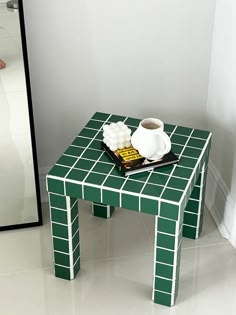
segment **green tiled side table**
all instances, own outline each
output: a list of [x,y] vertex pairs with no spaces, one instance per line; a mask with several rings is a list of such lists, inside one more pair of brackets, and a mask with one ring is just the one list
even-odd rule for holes
[[125,177],[122,176],[105,152],[101,149],[102,131],[103,124],[122,121],[134,131],[141,120],[128,117],[120,116],[97,112],[93,116],[68,148],[56,163],[47,176],[47,188],[49,195],[54,258],[55,276],[69,280],[74,279],[80,268],[80,247],[78,209],[77,200],[82,199],[93,201],[93,214],[100,217],[107,218],[111,216],[115,207],[120,207],[150,214],[155,216],[155,238],[154,261],[153,290],[152,300],[157,303],[169,306],[174,305],[178,291],[182,236],[195,239],[199,237],[202,228],[207,169],[211,138],[211,132],[166,124],[165,130],[171,139],[173,152],[180,157],[180,163]]

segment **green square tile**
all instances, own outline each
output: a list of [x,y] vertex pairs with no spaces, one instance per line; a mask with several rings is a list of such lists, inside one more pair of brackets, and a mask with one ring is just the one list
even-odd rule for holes
[[175,190],[176,189],[165,188],[165,189],[161,197],[161,198],[166,200],[175,202],[179,202],[183,194],[183,191]]
[[103,186],[106,187],[114,188],[119,189],[121,188],[124,183],[126,179],[123,177],[124,178],[112,176],[109,175],[109,176],[106,180]]
[[160,216],[166,218],[168,218],[174,220],[178,220],[179,214],[179,206],[177,205],[172,204],[168,203],[161,202],[160,211]]
[[142,196],[141,201],[141,210],[140,210],[141,212],[155,215],[158,215],[158,202],[157,200],[153,200],[148,198],[143,198]]
[[106,190],[103,189],[102,193],[103,195],[103,203],[114,206],[119,207],[120,203],[120,195],[119,193],[114,191]]
[[77,275],[80,269],[80,260],[79,258],[73,267],[74,271],[74,277]]
[[75,233],[72,239],[72,248],[75,249],[78,245],[80,241],[79,233]]
[[104,181],[106,177],[106,175],[95,173],[90,173],[86,179],[85,181],[86,183],[90,183],[98,185],[101,185]]
[[191,147],[193,147],[201,149],[204,147],[206,141],[204,140],[194,138],[190,138],[188,142],[188,146]]
[[64,181],[56,180],[48,177],[47,180],[48,187],[48,191],[51,192],[61,194],[65,195],[64,194]]
[[179,135],[173,134],[171,138],[171,143],[175,144],[182,145],[184,146],[186,143],[188,139],[188,137],[186,136]]
[[66,155],[62,155],[56,163],[57,164],[61,164],[59,165],[70,167],[76,162],[77,158],[75,157],[68,156]]
[[69,198],[69,204],[68,205],[69,209],[71,209],[77,201],[77,198],[73,197],[71,198]]
[[84,199],[87,200],[97,202],[101,202],[101,192],[100,188],[92,187],[88,186],[84,186]]
[[78,135],[72,143],[72,145],[82,147],[84,148],[88,146],[88,145],[91,141],[91,139],[89,138],[84,138],[79,136]]
[[114,166],[115,165],[99,162],[97,162],[93,169],[93,172],[103,173],[104,174],[108,174]]
[[63,279],[70,280],[70,270],[69,268],[55,265],[55,276]]
[[67,179],[70,179],[79,181],[83,181],[87,174],[88,173],[82,170],[74,169],[73,168],[67,176]]
[[71,146],[65,151],[64,155],[65,154],[76,157],[78,158],[84,150],[84,148],[79,147],[75,146]]
[[125,122],[126,125],[138,127],[140,122],[140,119],[130,118],[129,116]]
[[191,128],[180,126],[178,126],[175,131],[175,134],[178,134],[188,136],[190,135],[193,129]]
[[89,170],[94,166],[95,162],[93,161],[81,158],[82,159],[79,159],[77,163],[76,163],[74,167],[79,169],[88,170]]
[[122,193],[122,201],[121,206],[124,208],[132,210],[139,211],[139,197],[137,196]]
[[199,201],[189,199],[189,200],[186,206],[186,211],[192,212],[194,213],[198,213],[199,203]]
[[163,278],[172,279],[173,277],[173,266],[171,266],[159,263],[156,263],[156,276],[165,277]]
[[199,149],[194,148],[190,147],[187,146],[184,150],[182,154],[185,156],[191,157],[194,158],[199,158],[200,155],[202,151]]
[[200,173],[197,180],[195,184],[196,186],[200,186],[201,185],[201,181],[202,173]]
[[192,192],[190,196],[190,198],[194,199],[199,200],[200,196],[200,187],[194,187]]
[[108,218],[108,206],[102,205],[93,204],[93,215],[99,217],[104,218]]
[[98,130],[91,129],[87,128],[84,128],[84,130],[83,128],[79,134],[79,136],[80,136],[91,138],[95,138],[93,137],[97,134]]
[[80,246],[79,246],[74,250],[73,255],[73,262],[76,262],[80,256]]
[[102,141],[103,139],[103,131],[99,131],[96,136],[95,139]]
[[74,197],[80,199],[82,198],[82,185],[68,182],[66,182],[66,195],[69,196]]
[[186,157],[182,156],[179,161],[178,164],[180,166],[186,167],[193,168],[195,167],[198,161],[197,159],[193,158]]
[[157,168],[153,170],[153,173],[168,174],[170,174],[175,166],[176,165],[172,166],[174,165],[167,165],[169,166],[165,166]]
[[167,132],[172,133],[175,128],[175,126],[170,124],[166,124],[165,122],[164,127],[164,131]]
[[174,177],[171,177],[169,181],[167,187],[173,188],[176,189],[185,190],[186,186],[187,186],[188,182],[187,180]]
[[140,193],[140,192],[142,189],[144,184],[141,182],[131,180],[127,180],[125,184],[122,189],[122,190],[132,192]]
[[127,118],[125,116],[113,115],[109,118],[108,122],[115,122],[115,123],[119,121],[123,121]]
[[172,281],[170,280],[165,279],[157,277],[155,277],[155,289],[158,290],[168,293],[171,293],[172,289]]
[[103,121],[91,120],[86,124],[86,126],[84,127],[90,128],[97,129],[97,130],[101,128],[103,125],[104,124]]
[[173,176],[182,178],[187,179],[189,179],[191,177],[193,170],[188,168],[182,167],[177,166],[174,171],[172,175]]
[[189,238],[192,239],[196,239],[197,233],[197,229],[194,227],[183,225],[183,237]]
[[93,140],[89,146],[90,149],[102,150],[101,145],[101,141],[99,140]]
[[197,214],[190,213],[186,212],[184,212],[184,224],[192,226],[197,226],[198,217]]
[[125,178],[123,174],[121,172],[118,167],[114,167],[110,174],[111,175],[116,176],[121,178]]
[[87,149],[86,150],[82,156],[82,158],[92,160],[98,160],[103,152],[102,150],[98,151],[99,150]]
[[68,266],[68,268],[70,263],[69,259],[69,255],[67,254],[65,254],[54,251],[54,260],[55,264],[64,266]]
[[163,186],[156,185],[152,184],[146,184],[145,187],[142,192],[142,195],[146,195],[154,197],[160,197],[161,194],[163,190]]
[[194,130],[191,136],[194,137],[203,139],[207,139],[208,138],[210,133],[207,131],[195,129]]
[[53,165],[55,166],[50,170],[49,175],[60,177],[65,177],[65,175],[69,172],[70,168],[69,167],[65,167],[57,165]]
[[183,145],[175,144],[172,143],[171,146],[171,150],[177,155],[179,155],[182,151],[184,147]]
[[63,196],[57,195],[50,193],[49,195],[50,203],[50,207],[53,207],[62,209],[66,209],[67,207],[66,202],[66,198]]
[[69,244],[68,240],[64,240],[53,237],[53,244],[54,250],[56,250],[62,252],[68,253],[69,251]]
[[74,219],[72,226],[72,238],[74,234],[78,231],[79,227],[79,222],[77,217],[76,219]]
[[138,128],[133,126],[128,126],[130,130],[131,128],[131,136],[134,132],[134,131],[138,130],[136,129]]
[[129,177],[131,180],[135,180],[143,182],[147,182],[146,181],[148,178],[150,174],[150,172],[145,172],[147,171],[135,174],[130,175]]
[[148,181],[148,183],[152,183],[157,184],[163,186],[164,186],[169,178],[168,175],[156,173],[153,173],[150,177]]
[[109,118],[110,114],[100,112],[96,112],[92,117],[91,119],[105,121]]
[[71,220],[73,223],[73,221],[78,214],[78,202],[76,202],[72,208],[71,211]]
[[56,208],[51,208],[51,221],[54,222],[65,224],[67,224],[68,220],[67,222],[67,211],[55,209]]
[[170,250],[160,248],[156,247],[156,261],[164,263],[171,265],[175,264],[174,263],[174,252]]
[[174,250],[175,246],[175,237],[171,235],[163,234],[158,232],[157,235],[157,246],[160,247],[166,248],[169,249]]
[[158,232],[162,232],[175,235],[176,229],[176,221],[171,220],[160,217],[158,219],[158,223],[157,228]]
[[170,294],[157,291],[155,291],[154,294],[154,303],[155,303],[166,306],[171,306],[171,296]]
[[60,224],[52,223],[52,235],[54,236],[63,238],[68,239],[68,230],[67,226],[62,225]]
[[99,162],[103,162],[108,163],[114,165],[114,163],[111,158],[110,158],[106,152],[102,152],[104,153],[100,156],[99,161]]

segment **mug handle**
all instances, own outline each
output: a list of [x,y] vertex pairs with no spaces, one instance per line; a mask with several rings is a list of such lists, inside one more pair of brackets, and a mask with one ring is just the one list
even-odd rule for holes
[[160,130],[159,130],[155,133],[162,138],[165,145],[165,147],[162,153],[162,151],[157,152],[157,155],[164,155],[168,153],[171,149],[171,142],[169,137],[164,131]]

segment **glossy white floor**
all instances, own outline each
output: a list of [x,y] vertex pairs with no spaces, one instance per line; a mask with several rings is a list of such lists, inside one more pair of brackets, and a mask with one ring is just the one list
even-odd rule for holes
[[91,216],[91,204],[80,200],[81,270],[74,281],[62,280],[54,277],[52,265],[50,226],[47,203],[43,205],[44,219],[44,225],[40,227],[14,231],[2,232],[0,236],[0,246],[1,250],[0,271],[1,314],[8,315],[23,314],[46,315],[73,315],[78,314],[125,315],[172,314],[185,315],[219,314],[236,315],[236,250],[224,239],[220,235],[209,213],[205,211],[204,227],[200,239],[196,241],[187,239],[183,241],[179,294],[176,305],[171,308],[153,304],[151,297],[153,258],[153,237],[154,225],[153,216],[117,208],[111,219],[107,220]]

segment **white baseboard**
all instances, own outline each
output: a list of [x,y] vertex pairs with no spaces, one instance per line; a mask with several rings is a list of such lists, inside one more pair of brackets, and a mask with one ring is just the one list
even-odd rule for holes
[[234,198],[232,194],[229,190],[224,181],[221,175],[215,166],[212,161],[209,161],[208,176],[206,194],[206,205],[214,220],[221,234],[224,238],[228,239],[233,246],[236,247],[236,221],[235,208],[236,206]]

